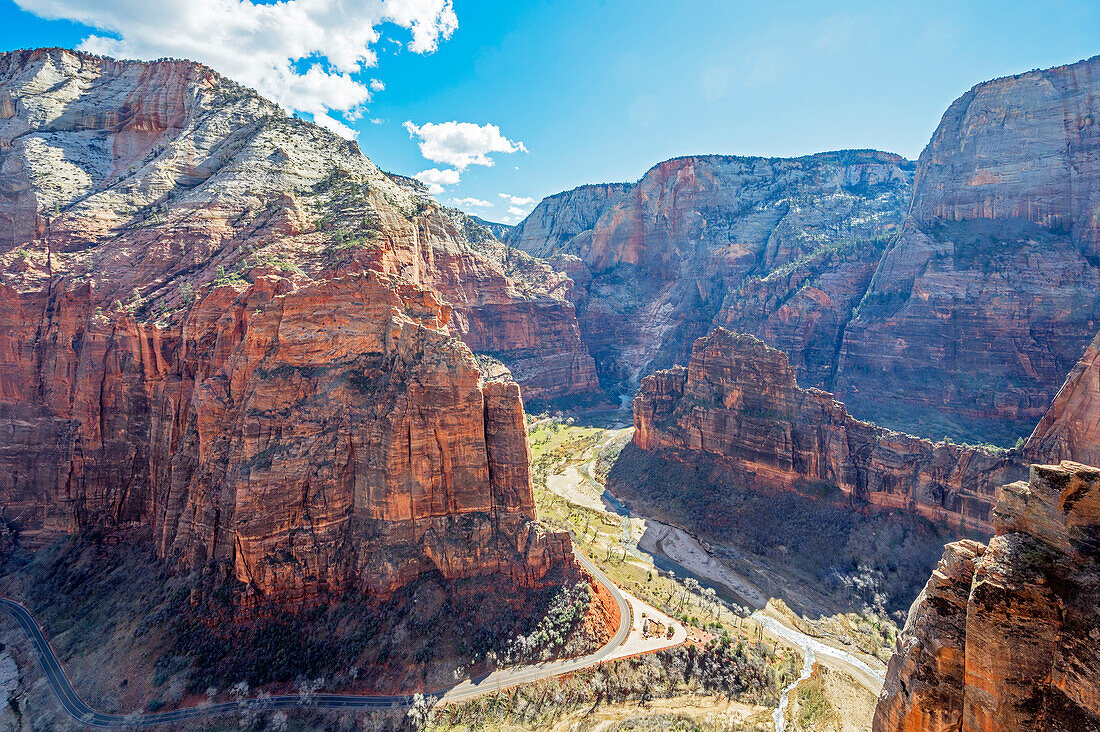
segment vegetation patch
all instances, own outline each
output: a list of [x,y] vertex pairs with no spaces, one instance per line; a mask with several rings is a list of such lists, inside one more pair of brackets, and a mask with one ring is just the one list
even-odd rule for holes
[[171,709],[191,694],[220,700],[239,687],[283,692],[304,689],[361,693],[390,693],[447,688],[466,677],[491,672],[499,658],[518,656],[517,647],[535,659],[592,652],[607,639],[588,636],[583,623],[589,591],[587,584],[559,583],[534,592],[477,579],[450,583],[432,573],[383,599],[356,594],[324,595],[289,606],[266,602],[243,611],[239,602],[242,587],[211,572],[176,573],[155,555],[148,530],[120,537],[91,531],[32,554],[13,546],[3,551],[3,594],[22,599],[45,629],[76,687],[98,709],[128,712],[155,704]]

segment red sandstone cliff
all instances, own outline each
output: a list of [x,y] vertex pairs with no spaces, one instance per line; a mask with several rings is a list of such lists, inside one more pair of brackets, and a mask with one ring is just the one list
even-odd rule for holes
[[[507,351],[538,350],[554,368],[584,369],[569,302],[505,271],[500,257],[481,254],[454,219],[433,202],[400,188],[349,143],[318,127],[284,116],[274,104],[196,64],[117,62],[55,49],[0,54],[0,356],[0,500],[4,518],[31,545],[93,525],[152,524],[159,551],[185,567],[213,567],[256,592],[290,598],[325,588],[385,592],[433,569],[447,578],[502,573],[522,585],[537,584],[552,566],[570,562],[568,539],[535,524],[520,389],[507,373],[483,373],[455,331]],[[530,368],[531,390],[553,395],[554,372]],[[499,331],[484,311],[507,312]]]
[[572,293],[583,336],[606,388],[631,392],[642,375],[687,360],[692,341],[717,325],[752,334],[787,352],[801,384],[835,391],[858,416],[918,434],[1009,445],[1032,429],[1100,323],[1100,126],[1098,58],[979,84],[951,105],[916,166],[886,153],[848,151],[791,159],[701,156],[664,161],[631,186],[587,186],[548,198],[508,235],[518,247],[545,257],[577,283]]
[[635,444],[642,449],[720,461],[762,486],[787,488],[820,481],[837,487],[857,500],[881,506],[904,508],[931,518],[984,531],[992,530],[990,515],[998,486],[1022,470],[1012,455],[997,455],[955,444],[933,443],[854,419],[827,391],[800,389],[785,355],[752,336],[737,334],[719,328],[694,343],[689,365],[655,373],[645,378],[634,402]]
[[871,151],[841,151],[792,159],[719,156],[696,156],[669,160],[655,166],[635,185],[586,186],[547,198],[508,237],[509,243],[548,260],[576,282],[569,298],[576,304],[582,335],[596,361],[602,384],[610,390],[633,391],[642,375],[687,359],[693,340],[721,324],[758,335],[789,351],[800,379],[813,386],[831,386],[843,328],[865,290],[888,237],[903,221],[913,165],[896,155]]
[[845,330],[836,391],[857,413],[915,430],[922,422],[958,436],[1009,443],[1032,428],[1100,325],[1100,236],[1095,212],[1100,202],[1100,59],[1096,59],[981,83],[952,103],[919,160],[913,191],[912,210],[902,235],[886,251],[855,317]]
[[1100,466],[1100,335],[1098,335],[1069,374],[1045,415],[1035,428],[1023,449],[1025,458],[1034,462],[1053,462],[1068,460]]
[[939,566],[911,609],[888,670],[886,685],[875,713],[875,732],[993,732],[999,730],[1071,730],[1083,732],[1100,729],[1100,651],[1096,641],[1100,633],[1100,550],[1097,539],[1100,522],[1100,469],[1066,461],[1058,465],[1032,465],[1030,481],[1005,486],[993,516],[997,532],[987,546],[969,540],[947,545]]

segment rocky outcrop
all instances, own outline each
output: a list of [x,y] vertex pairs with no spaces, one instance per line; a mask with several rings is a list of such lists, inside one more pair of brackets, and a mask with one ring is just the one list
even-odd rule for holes
[[521,223],[511,229],[504,240],[509,245],[543,258],[549,258],[557,254],[576,255],[580,253],[576,237],[594,228],[604,212],[628,191],[632,188],[632,184],[621,183],[583,185],[577,188],[544,198]]
[[[568,298],[573,282],[545,262],[501,243],[474,219],[455,209],[442,211],[458,233],[446,246],[436,248],[433,266],[426,278],[454,308],[454,326],[465,342],[475,351],[504,361],[522,387],[525,400],[537,408],[552,403],[597,401],[601,394],[593,360],[582,341],[574,307]],[[447,239],[426,231],[429,240]]]
[[1009,445],[1028,434],[1100,324],[1100,158],[1097,97],[1099,58],[979,84],[950,106],[916,167],[887,153],[845,151],[792,159],[701,156],[663,161],[634,185],[584,187],[548,198],[508,236],[517,247],[544,257],[577,283],[572,292],[584,338],[606,390],[633,391],[639,378],[655,369],[686,362],[692,341],[717,325],[752,334],[787,352],[800,384],[835,391],[858,416],[921,435]]
[[1100,335],[1098,335],[1069,374],[1045,415],[1035,428],[1023,449],[1024,457],[1032,462],[1056,462],[1070,460],[1092,465],[1100,465]]
[[988,732],[996,730],[1100,730],[1100,656],[1095,639],[1100,633],[1100,550],[1097,539],[1100,522],[1100,469],[1065,461],[1059,465],[1033,465],[1030,480],[1005,486],[994,514],[996,534],[987,546],[969,540],[948,545],[939,566],[912,608],[888,670],[886,685],[875,712],[875,732],[898,730]]
[[[349,143],[318,127],[284,116],[274,104],[194,63],[123,63],[56,49],[0,54],[0,96],[12,101],[0,126],[0,217],[7,222],[0,245],[0,495],[4,524],[19,529],[19,541],[34,547],[70,531],[151,524],[159,552],[184,568],[205,569],[243,583],[250,597],[297,598],[325,589],[386,593],[428,571],[448,579],[497,573],[522,586],[539,585],[553,568],[571,564],[568,537],[546,531],[535,522],[520,390],[505,369],[483,370],[457,334],[471,334],[479,307],[517,311],[511,328],[529,343],[553,333],[559,341],[540,344],[545,354],[568,345],[570,303],[539,291],[529,294],[438,205],[397,185]],[[541,309],[555,309],[559,321],[543,326]],[[497,334],[501,352],[518,345]],[[544,266],[547,282],[563,279]]]
[[888,237],[903,220],[913,166],[899,156],[871,151],[842,151],[794,159],[717,156],[680,157],[655,166],[635,185],[586,186],[546,199],[509,236],[509,243],[545,258],[576,282],[569,297],[576,305],[582,333],[606,390],[633,391],[642,375],[687,359],[693,340],[717,325],[729,325],[757,334],[789,349],[800,379],[813,386],[831,386],[843,327],[864,291]]
[[934,443],[854,419],[827,391],[800,389],[785,355],[752,336],[717,329],[694,344],[689,365],[655,373],[645,378],[634,401],[635,445],[644,450],[662,452],[688,459],[716,460],[738,471],[752,484],[773,489],[826,484],[840,489],[856,502],[905,509],[932,519],[987,532],[992,530],[991,513],[998,486],[1023,471],[1013,453],[997,454],[950,443]]
[[911,213],[902,235],[886,251],[868,291],[845,332],[836,390],[857,413],[908,429],[933,428],[969,439],[997,440],[1005,444],[1028,433],[1046,409],[1065,376],[1100,327],[1100,228],[1095,214],[1100,197],[1100,104],[1096,93],[1100,79],[1099,58],[979,84],[950,105],[918,164]]
[[477,216],[470,215],[473,222],[485,228],[497,239],[504,242],[514,227],[513,225],[489,221]]

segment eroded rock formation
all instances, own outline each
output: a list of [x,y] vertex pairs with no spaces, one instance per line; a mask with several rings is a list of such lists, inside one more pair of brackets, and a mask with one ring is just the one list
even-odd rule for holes
[[1056,462],[1070,460],[1091,465],[1100,465],[1100,334],[1092,342],[1066,379],[1049,408],[1032,433],[1023,449],[1024,457],[1033,462]]
[[[535,522],[520,390],[505,368],[479,365],[460,334],[501,354],[538,350],[551,370],[526,369],[532,390],[554,395],[555,369],[585,370],[571,304],[553,290],[569,283],[528,257],[514,266],[498,242],[496,255],[469,235],[466,221],[380,172],[355,146],[316,126],[286,117],[274,104],[196,64],[119,62],[57,49],[0,54],[0,175],[0,502],[3,520],[30,546],[87,527],[150,523],[159,552],[187,568],[212,568],[258,594],[297,598],[327,587],[385,593],[424,572],[438,570],[446,579],[498,573],[529,587],[571,559],[567,537],[546,532]],[[509,317],[488,317],[494,307]]]
[[913,429],[923,420],[957,436],[1009,443],[1018,436],[1025,436],[1043,414],[1066,375],[1100,327],[1100,236],[1095,212],[1100,202],[1100,59],[980,83],[951,105],[918,162],[911,213],[902,235],[885,253],[866,296],[845,332],[836,392],[859,414]]
[[833,383],[843,327],[864,292],[887,240],[902,222],[914,166],[897,155],[870,151],[842,151],[792,159],[719,156],[682,157],[657,164],[638,183],[585,186],[545,199],[522,224],[509,233],[509,243],[544,258],[575,281],[570,297],[576,305],[582,333],[606,389],[632,391],[645,373],[687,360],[693,340],[720,324],[756,334],[789,351],[800,378],[810,385],[828,387]]
[[756,338],[719,328],[694,343],[689,366],[659,371],[645,378],[634,402],[635,444],[643,450],[660,451],[690,459],[718,460],[746,476],[750,483],[772,488],[787,488],[822,483],[839,488],[858,502],[910,510],[933,519],[988,532],[992,530],[991,515],[997,487],[1023,471],[1012,453],[997,454],[950,443],[934,443],[854,419],[827,391],[800,389],[785,355]]
[[693,339],[718,326],[753,334],[788,353],[800,384],[835,391],[858,416],[921,435],[1009,445],[1032,429],[1100,324],[1100,131],[1099,58],[979,84],[951,105],[917,165],[883,152],[849,151],[789,159],[701,156],[664,161],[631,186],[587,186],[548,198],[508,235],[515,245],[544,257],[577,283],[572,292],[585,341],[606,389],[631,392],[642,375],[687,360]]
[[1033,465],[1030,480],[1005,486],[994,514],[996,534],[987,546],[969,540],[948,545],[938,567],[912,608],[888,670],[886,685],[875,713],[874,731],[991,732],[998,730],[1100,730],[1100,652],[1095,638],[1100,635],[1100,546],[1100,469],[1064,461],[1059,465]]

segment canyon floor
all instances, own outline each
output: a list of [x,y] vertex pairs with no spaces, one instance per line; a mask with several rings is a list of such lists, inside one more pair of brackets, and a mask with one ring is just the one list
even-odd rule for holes
[[[820,669],[811,677],[808,669],[792,695],[796,700],[782,724],[777,717],[767,729],[832,729],[833,720],[843,720],[843,729],[870,729],[875,700],[880,692],[897,627],[888,619],[871,612],[839,612],[846,601],[818,588],[806,586],[804,578],[735,546],[714,545],[678,526],[632,511],[604,485],[609,467],[632,436],[628,412],[608,411],[534,422],[530,431],[539,518],[553,527],[569,530],[574,540],[618,585],[688,624],[690,642],[703,643],[724,632],[748,640],[765,638],[777,651],[783,648]],[[625,706],[617,718],[638,725],[649,713],[652,725],[673,724],[667,709],[656,705],[648,712]],[[755,729],[764,727],[714,725],[706,713],[690,717],[699,729]],[[806,618],[791,611],[785,599],[810,608]],[[759,585],[784,588],[776,596]],[[611,724],[603,717],[600,725]]]
[[[634,513],[604,486],[608,469],[632,435],[628,411],[582,412],[572,417],[528,418],[538,519],[570,533],[577,549],[613,582],[631,608],[631,629],[626,640],[604,648],[598,664],[557,661],[535,667],[513,667],[461,682],[421,719],[412,721],[405,711],[360,712],[355,716],[381,727],[415,726],[442,729],[626,729],[644,726],[737,730],[810,729],[837,719],[847,720],[845,729],[867,729],[896,629],[889,620],[870,614],[832,612],[838,604],[822,591],[806,589],[783,568],[733,547],[712,544],[669,522]],[[25,677],[15,682],[20,693],[47,702],[48,690],[26,641],[13,629],[4,633],[4,657],[18,661]],[[94,665],[109,659],[89,641],[74,643],[72,631],[59,638],[78,687]],[[142,682],[139,668],[126,675],[136,682],[108,701],[108,690],[95,686],[93,698],[112,707],[142,705],[142,695],[163,696],[164,692]],[[345,725],[349,714],[316,709],[291,713],[289,723],[324,728]],[[721,681],[701,673],[692,678],[668,673],[686,660],[704,668],[708,663],[735,682],[722,689]],[[789,609],[783,599],[792,599],[820,610],[803,618]],[[783,585],[789,592],[778,597],[760,585],[763,576],[768,588]],[[823,669],[809,678],[807,658]],[[137,665],[153,667],[151,654]],[[781,721],[775,711],[780,704],[787,712]]]

